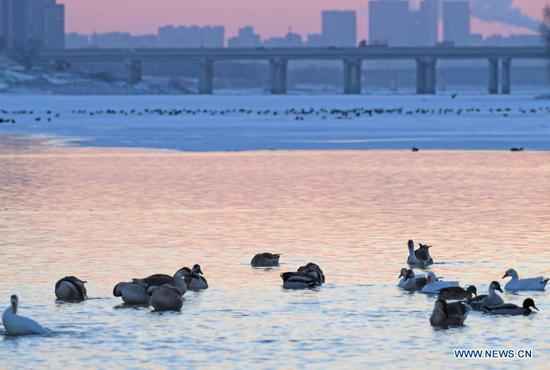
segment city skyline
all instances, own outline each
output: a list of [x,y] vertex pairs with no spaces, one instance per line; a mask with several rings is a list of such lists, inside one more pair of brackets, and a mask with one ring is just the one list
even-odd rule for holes
[[[129,32],[135,35],[153,33],[161,26],[169,24],[178,25],[225,25],[227,37],[236,35],[238,29],[246,25],[252,25],[261,38],[277,37],[285,34],[290,26],[294,32],[305,35],[319,32],[321,25],[321,10],[355,10],[357,14],[358,39],[368,39],[368,0],[348,0],[344,1],[326,0],[303,0],[298,8],[295,3],[287,0],[262,2],[262,4],[249,0],[238,0],[230,3],[218,0],[189,1],[183,2],[176,0],[160,0],[153,3],[145,0],[117,0],[115,4],[110,0],[63,0],[59,2],[67,5],[67,32],[75,32],[87,34],[109,32]],[[527,29],[499,23],[482,21],[474,15],[472,22],[472,32],[486,36],[497,33],[505,35],[534,32]],[[543,6],[547,4],[547,0],[509,0],[512,6],[516,6],[529,17],[539,19],[541,15]],[[147,17],[137,17],[127,9],[135,9],[140,7],[140,14],[147,14]],[[413,0],[412,4],[417,4],[419,0]],[[218,9],[214,13],[211,9]],[[503,0],[501,4],[508,3]],[[187,11],[192,8],[192,12]]]

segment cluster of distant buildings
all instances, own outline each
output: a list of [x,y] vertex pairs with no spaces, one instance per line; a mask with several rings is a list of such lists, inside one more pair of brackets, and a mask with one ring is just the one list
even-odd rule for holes
[[[27,47],[51,49],[70,48],[215,48],[228,47],[232,48],[283,47],[354,47],[359,45],[357,38],[357,13],[353,11],[322,11],[321,33],[303,36],[290,30],[283,36],[264,39],[250,25],[240,28],[237,35],[226,39],[224,26],[165,26],[158,29],[156,34],[134,35],[124,32],[96,33],[89,35],[73,33],[65,34],[65,10],[63,4],[57,4],[55,0],[0,0],[0,48],[15,49]],[[541,45],[540,37],[533,35],[518,35],[509,37],[493,36],[486,39],[471,32],[471,23],[470,0],[421,0],[416,8],[412,8],[408,0],[370,0],[369,5],[369,39],[360,44],[383,46],[434,46],[440,44],[462,46],[516,46]]]
[[64,5],[56,3],[56,0],[0,0],[0,49],[10,49],[14,50],[23,49],[60,49],[65,47],[65,10]]
[[66,48],[84,48],[88,47],[103,48],[195,48],[248,47],[252,48],[259,47],[304,47],[308,46],[315,47],[329,46],[342,47],[353,47],[357,45],[356,36],[357,32],[356,15],[355,11],[323,11],[322,16],[322,33],[310,35],[304,40],[301,35],[290,31],[282,37],[273,37],[265,39],[255,32],[253,26],[246,26],[239,29],[237,35],[226,40],[224,26],[166,26],[158,28],[157,34],[141,35],[136,36],[126,32],[95,33],[89,36],[73,33],[66,34]]

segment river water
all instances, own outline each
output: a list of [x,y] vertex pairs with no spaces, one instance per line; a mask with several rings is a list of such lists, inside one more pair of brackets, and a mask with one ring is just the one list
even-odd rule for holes
[[[20,295],[20,314],[36,319],[54,332],[48,337],[4,337],[0,342],[0,368],[164,368],[185,366],[189,368],[388,368],[459,367],[544,368],[549,359],[550,299],[547,293],[504,294],[505,301],[520,304],[526,296],[532,296],[542,312],[528,317],[491,317],[472,312],[463,328],[435,331],[428,322],[435,298],[402,292],[394,286],[407,257],[406,241],[410,238],[433,245],[432,254],[436,262],[429,270],[463,285],[475,284],[482,293],[511,266],[524,275],[550,275],[550,152],[420,151],[269,151],[234,153],[190,153],[127,149],[55,148],[7,140],[0,144],[0,300],[6,308],[12,293]],[[203,292],[187,292],[181,313],[154,314],[148,309],[116,309],[120,301],[111,294],[115,283],[155,273],[170,273],[195,263],[200,263],[211,288]],[[312,291],[283,291],[279,274],[311,261],[319,264],[326,274],[326,285]],[[461,348],[532,349],[534,360],[456,360],[452,350]],[[76,275],[87,281],[90,300],[79,304],[56,304],[53,289],[56,280],[66,275]],[[254,269],[248,265],[254,253],[266,251],[282,253],[280,268]]]

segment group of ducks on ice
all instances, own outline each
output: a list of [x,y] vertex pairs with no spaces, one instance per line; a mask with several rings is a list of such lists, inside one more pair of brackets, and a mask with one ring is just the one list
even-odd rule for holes
[[[412,269],[403,268],[399,276],[398,287],[411,292],[417,291],[421,293],[437,295],[430,321],[432,326],[441,327],[462,326],[470,311],[475,310],[491,315],[529,315],[533,313],[532,309],[539,311],[532,298],[526,298],[521,307],[511,303],[505,303],[497,291],[503,292],[499,281],[493,281],[489,284],[488,294],[478,295],[475,285],[467,288],[460,287],[457,281],[445,281],[436,277],[435,273],[431,271],[426,274],[416,275]],[[520,279],[516,270],[508,269],[502,278],[512,278],[505,285],[505,290],[514,292],[523,291],[543,291],[549,280],[542,277]],[[434,263],[429,251],[430,246],[419,243],[419,248],[415,250],[414,241],[408,240],[409,255],[406,263],[411,267],[426,268]]]
[[[477,290],[473,285],[464,290],[457,282],[442,281],[431,271],[424,275],[415,275],[412,269],[402,268],[398,287],[408,291],[418,291],[422,293],[438,295],[430,320],[432,326],[442,327],[459,326],[463,324],[471,309],[478,310],[491,315],[528,315],[533,312],[531,308],[538,310],[532,298],[525,299],[521,307],[510,303],[506,304],[496,292],[502,290],[498,281],[491,281],[487,295],[477,295]],[[125,305],[139,305],[152,306],[155,311],[180,311],[184,301],[183,296],[187,290],[197,291],[207,289],[208,285],[200,266],[196,264],[191,268],[185,267],[176,271],[174,275],[156,274],[143,278],[135,278],[128,282],[120,282],[114,286],[113,295],[121,298]],[[49,331],[31,319],[18,315],[18,296],[11,295],[11,306],[3,312],[2,321],[8,335],[45,334]],[[307,289],[319,287],[325,282],[325,275],[319,266],[313,263],[309,263],[294,272],[285,272],[281,274],[284,289]],[[55,285],[55,295],[59,301],[78,302],[88,299],[84,281],[74,276],[61,278]],[[518,273],[513,269],[509,269],[502,278],[511,277],[510,281],[505,285],[505,289],[510,291],[533,290],[544,290],[548,280],[541,277],[524,279],[519,279]],[[418,249],[414,250],[414,241],[408,241],[409,255],[407,262],[411,267],[425,268],[434,263],[428,245],[420,244]],[[254,267],[273,267],[279,265],[279,254],[263,253],[255,255],[250,264]]]

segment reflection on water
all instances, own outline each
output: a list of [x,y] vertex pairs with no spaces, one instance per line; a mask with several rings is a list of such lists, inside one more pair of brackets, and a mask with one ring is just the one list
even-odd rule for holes
[[[391,367],[421,367],[426,361],[466,368],[472,363],[453,359],[453,348],[533,348],[537,359],[528,364],[540,368],[550,355],[546,340],[549,327],[550,300],[546,293],[531,293],[542,313],[532,317],[498,318],[472,313],[465,328],[444,331],[431,329],[428,320],[434,298],[400,292],[394,285],[407,254],[405,241],[410,238],[431,243],[436,264],[431,269],[447,279],[460,280],[462,285],[477,284],[481,293],[510,266],[527,275],[550,274],[550,153],[466,152],[302,152],[188,153],[70,148],[3,148],[0,152],[0,302],[7,308],[11,292],[19,294],[22,314],[31,316],[56,332],[51,337],[6,339],[0,342],[3,369],[23,365],[31,367],[166,367],[183,365],[215,368],[223,361],[230,367]],[[182,313],[154,314],[148,309],[112,309],[121,302],[110,295],[115,282],[158,272],[170,273],[199,262],[212,288],[199,293],[188,292]],[[310,261],[320,264],[327,277],[327,285],[312,291],[282,291],[279,273]],[[54,301],[53,287],[57,278],[74,274],[88,281],[89,296],[98,298],[79,304],[61,304]],[[247,264],[255,253],[265,251],[282,253],[280,269],[253,269]],[[524,297],[506,293],[504,299],[520,304]]]

